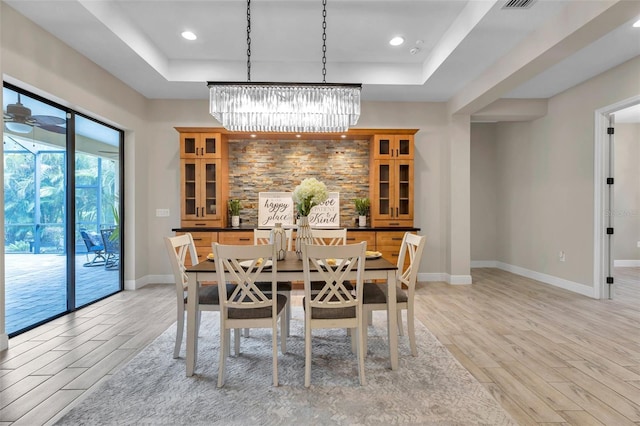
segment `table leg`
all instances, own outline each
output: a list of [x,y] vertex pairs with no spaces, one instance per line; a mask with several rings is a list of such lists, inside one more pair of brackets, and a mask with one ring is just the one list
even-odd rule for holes
[[388,314],[388,337],[391,366],[392,371],[398,369],[398,335],[397,314],[396,291],[396,270],[389,270],[387,273],[388,298],[387,302]]
[[186,348],[186,375],[191,376],[194,374],[197,350],[197,326],[196,328],[197,314],[198,286],[197,273],[189,273],[188,276],[187,301],[187,325]]

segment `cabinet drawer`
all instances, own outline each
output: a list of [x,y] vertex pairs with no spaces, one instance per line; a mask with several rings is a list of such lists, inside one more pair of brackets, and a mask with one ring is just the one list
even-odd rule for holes
[[354,244],[358,243],[362,241],[367,241],[367,250],[376,250],[376,233],[372,231],[350,231],[347,235],[347,244]]
[[220,244],[235,245],[253,245],[254,239],[253,235],[253,231],[243,231],[239,232],[220,232],[218,237],[218,241]]
[[202,220],[181,220],[181,228],[220,228],[224,227],[222,219],[204,219]]
[[400,247],[405,233],[404,231],[380,231],[376,233],[376,245],[379,250],[386,246],[395,246]]
[[217,241],[217,232],[191,232],[196,247],[202,247],[207,248],[211,251],[212,243]]

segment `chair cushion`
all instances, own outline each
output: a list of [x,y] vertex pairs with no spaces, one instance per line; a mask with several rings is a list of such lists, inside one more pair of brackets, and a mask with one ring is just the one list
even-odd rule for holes
[[[207,285],[205,286],[201,286],[199,290],[199,304],[206,305],[219,305],[220,302],[218,290],[218,285]],[[235,286],[231,284],[227,284],[227,294],[229,295],[233,291]],[[186,305],[187,302],[187,297],[185,294],[184,301]]]
[[[368,283],[364,285],[363,292],[363,304],[386,304],[387,300],[388,289],[386,284],[378,284]],[[400,288],[396,288],[396,297],[397,303],[404,303],[408,301],[408,297],[406,292]]]
[[[352,318],[356,318],[356,306],[351,307],[329,308],[319,308],[313,307],[311,315],[312,319],[333,319]],[[303,298],[302,305],[304,310],[306,310],[305,298]],[[333,300],[337,300],[334,295]]]
[[[248,319],[267,318],[271,317],[272,313],[272,307],[263,307],[261,308],[240,309],[236,308],[229,308],[228,313],[228,317],[232,319]],[[281,294],[277,294],[277,312],[280,313],[286,304],[287,300],[286,296]]]
[[[277,284],[277,291],[285,292],[288,291],[292,291],[292,283],[289,281],[278,281]],[[256,282],[255,284],[258,289],[264,292],[267,291],[271,291],[271,282]]]

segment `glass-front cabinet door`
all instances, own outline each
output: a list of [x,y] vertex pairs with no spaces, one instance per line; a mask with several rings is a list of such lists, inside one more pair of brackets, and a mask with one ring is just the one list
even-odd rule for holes
[[222,208],[221,193],[222,186],[220,179],[222,175],[220,172],[221,160],[215,159],[182,159],[181,164],[181,210],[182,226],[189,227],[199,227],[222,226],[224,209]]
[[205,158],[221,158],[221,135],[217,133],[181,133],[180,138],[180,156],[185,159],[190,158],[194,159]]
[[414,139],[413,135],[375,135],[373,139],[373,149],[374,159],[409,159],[413,160],[414,156]]

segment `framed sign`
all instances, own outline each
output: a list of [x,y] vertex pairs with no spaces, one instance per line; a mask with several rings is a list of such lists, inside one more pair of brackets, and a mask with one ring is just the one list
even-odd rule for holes
[[274,227],[276,222],[285,225],[292,225],[294,222],[294,205],[291,192],[260,192],[258,206],[258,227]]
[[340,211],[339,192],[329,192],[328,198],[323,203],[313,207],[308,217],[309,223],[312,227],[319,227],[336,228],[340,227]]

